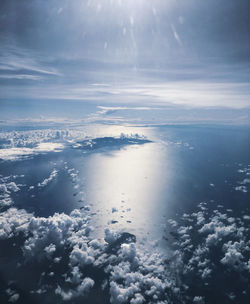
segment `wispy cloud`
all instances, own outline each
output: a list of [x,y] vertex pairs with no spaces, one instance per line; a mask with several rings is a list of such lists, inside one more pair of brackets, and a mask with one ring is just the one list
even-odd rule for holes
[[0,56],[0,78],[3,79],[26,80],[38,80],[45,79],[49,77],[61,76],[61,73],[54,67],[49,66],[49,64],[44,63],[44,58],[39,54],[35,52],[21,48],[14,45],[6,45],[1,49]]
[[0,79],[11,79],[9,80],[13,79],[26,80],[40,80],[44,78],[41,76],[36,75],[20,74],[0,74]]
[[249,4],[239,5],[231,1],[229,6],[217,4],[216,0],[207,1],[189,1],[180,5],[175,1],[101,1],[74,1],[58,0],[44,4],[40,1],[32,1],[32,5],[25,1],[14,0],[15,8],[7,0],[0,13],[0,82],[1,88],[0,103],[11,100],[41,102],[53,100],[74,101],[103,105],[98,114],[102,119],[117,115],[117,119],[127,111],[136,112],[147,112],[146,107],[177,106],[185,108],[213,107],[250,108],[249,40],[249,19],[248,12]]
[[[169,82],[135,83],[129,82],[119,85],[112,83],[108,86],[93,86],[90,84],[78,83],[74,84],[56,83],[39,83],[36,85],[30,86],[28,90],[26,86],[12,86],[12,90],[4,89],[1,94],[1,98],[10,98],[43,99],[52,99],[71,100],[100,102],[104,105],[114,104],[116,108],[102,109],[102,111],[108,113],[112,111],[122,110],[122,106],[125,104],[132,108],[140,107],[141,108],[149,106],[170,105],[180,105],[190,107],[224,107],[239,108],[250,107],[250,88],[247,82],[240,83],[199,81],[177,81]],[[23,75],[19,77],[30,77]]]
[[150,107],[129,107],[121,106],[123,107],[115,106],[98,106],[99,110],[100,109],[102,110],[97,113],[101,114],[106,115],[112,114],[118,111],[132,110],[137,111],[147,111],[159,109],[160,108]]
[[171,24],[171,28],[175,39],[179,45],[180,46],[182,46],[182,42],[173,24]]

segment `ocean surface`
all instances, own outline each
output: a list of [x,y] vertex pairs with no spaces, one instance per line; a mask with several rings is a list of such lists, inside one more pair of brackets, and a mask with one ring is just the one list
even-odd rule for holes
[[250,130],[249,126],[193,125],[126,126],[97,125],[71,127],[44,128],[5,127],[0,130],[0,287],[0,302],[35,303],[142,303],[249,303],[250,253],[249,227],[250,223]]

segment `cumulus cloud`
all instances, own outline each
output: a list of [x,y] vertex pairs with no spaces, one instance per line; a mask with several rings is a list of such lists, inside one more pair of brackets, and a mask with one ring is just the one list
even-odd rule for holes
[[[189,294],[189,286],[194,290],[202,286],[206,291],[217,283],[216,274],[218,269],[226,280],[230,279],[230,269],[239,274],[239,278],[245,276],[250,270],[250,265],[248,257],[249,245],[247,238],[247,229],[245,229],[241,218],[233,218],[229,211],[215,210],[210,214],[205,203],[201,203],[197,212],[185,214],[177,220],[169,220],[170,231],[175,235],[173,256],[167,257],[156,247],[152,248],[142,243],[136,243],[136,237],[128,233],[112,230],[108,228],[104,230],[104,238],[98,239],[91,238],[91,210],[74,210],[70,214],[58,213],[48,217],[36,217],[23,210],[11,208],[0,214],[0,239],[7,239],[22,233],[26,236],[22,247],[22,257],[24,261],[24,265],[30,261],[43,264],[47,261],[52,265],[64,264],[61,281],[56,280],[48,287],[44,287],[43,294],[47,288],[54,288],[56,295],[67,301],[80,297],[85,297],[94,288],[98,288],[108,293],[112,304],[129,303],[133,304],[146,303],[177,303],[181,298],[183,302],[192,299],[193,303],[205,303],[208,299],[202,294]],[[48,268],[44,273],[44,278],[55,278],[55,269]],[[227,289],[221,291],[222,298],[235,290]],[[38,293],[42,286],[37,286],[34,292]],[[103,278],[100,282],[98,278],[99,274]],[[98,276],[94,277],[97,271]]]
[[[206,202],[199,204],[199,211],[182,216],[180,222],[174,221],[174,226],[171,219],[169,222],[170,226],[170,234],[176,236],[174,246],[176,250],[174,253],[176,262],[175,266],[182,278],[183,289],[185,294],[190,295],[189,291],[184,288],[185,284],[195,291],[199,294],[202,289],[207,291],[201,296],[196,295],[193,299],[193,303],[205,303],[211,300],[208,295],[216,289],[219,296],[227,301],[229,294],[234,293],[238,303],[243,301],[242,294],[240,294],[236,287],[224,286],[220,291],[216,288],[221,285],[220,280],[225,281],[235,280],[236,276],[240,283],[242,290],[247,289],[247,282],[249,275],[249,250],[250,252],[248,233],[248,216],[244,215],[241,217],[232,217],[232,210],[228,209],[223,212],[224,208],[220,206],[220,212],[216,208],[211,213]],[[190,223],[194,224],[190,229]],[[242,220],[245,219],[245,225]]]
[[14,234],[22,232],[27,233],[29,227],[30,221],[32,218],[32,214],[27,213],[25,210],[19,210],[15,208],[11,208],[6,211],[2,213],[0,213],[0,239],[5,239],[14,236]]
[[240,184],[245,185],[249,184],[250,183],[250,179],[249,178],[245,178],[241,183],[240,181]]
[[52,244],[48,245],[48,246],[44,248],[44,250],[49,258],[50,257],[51,257],[56,250],[56,248],[55,244]]
[[67,145],[77,149],[81,149],[87,151],[95,149],[115,146],[116,147],[137,144],[143,144],[149,142],[144,135],[136,134],[128,134],[120,133],[106,137],[93,137],[86,134],[86,128],[82,127],[73,127],[70,129],[40,129],[29,131],[0,132],[0,155],[0,160],[15,160],[32,157],[34,155],[52,152],[61,152]]
[[58,172],[55,168],[51,173],[49,177],[45,179],[41,182],[38,183],[38,187],[42,188],[47,186],[53,179],[55,179],[58,173]]
[[16,160],[21,158],[30,156],[34,154],[44,153],[49,152],[53,152],[51,151],[57,152],[61,151],[63,149],[63,145],[59,143],[41,143],[36,146],[38,147],[31,148],[19,147],[7,149],[0,149],[0,159],[5,160]]
[[243,174],[245,178],[241,181],[238,182],[238,186],[234,187],[235,190],[238,191],[245,193],[247,193],[249,189],[250,179],[248,177],[250,174],[250,169],[248,164],[248,166],[244,168],[241,163],[238,165],[242,168],[237,170],[238,173],[241,173],[242,176]]
[[243,261],[247,259],[243,257],[247,254],[246,253],[250,251],[250,249],[247,245],[244,240],[240,240],[242,241],[238,241],[234,242],[230,241],[229,242],[224,244],[223,247],[223,251],[225,252],[225,256],[221,259],[221,263],[229,266],[237,271],[249,270],[248,269],[248,261]]
[[[11,199],[11,194],[19,191],[20,189],[16,184],[16,183],[12,181],[13,182],[5,183],[1,183],[0,186],[0,206],[10,206],[13,202],[12,197]],[[3,181],[6,179],[4,178],[0,179]]]
[[247,187],[245,186],[236,186],[235,189],[236,191],[240,191],[244,193],[245,193],[249,192],[247,191]]
[[6,291],[6,293],[9,297],[9,298],[8,302],[13,303],[15,303],[17,300],[18,302],[18,300],[20,296],[19,294],[10,288],[9,287]]
[[193,303],[196,304],[204,304],[205,302],[204,303],[204,298],[200,296],[195,296],[193,300]]
[[[127,233],[123,233],[112,231],[106,228],[104,239],[97,240],[90,237],[89,232],[91,229],[89,211],[83,210],[74,210],[69,215],[56,213],[48,218],[40,217],[36,217],[23,210],[19,210],[15,208],[11,208],[1,214],[0,222],[1,232],[1,239],[10,238],[22,232],[27,235],[22,247],[22,254],[26,262],[33,260],[39,263],[47,260],[56,264],[61,262],[64,258],[63,253],[67,250],[68,261],[65,276],[65,284],[61,283],[55,287],[55,293],[60,296],[63,300],[67,301],[77,297],[87,295],[95,285],[95,279],[85,275],[85,271],[86,267],[91,267],[93,275],[97,269],[103,269],[103,276],[108,278],[109,284],[108,283],[111,303],[144,303],[146,298],[151,300],[152,303],[160,303],[160,299],[165,298],[167,299],[170,286],[174,285],[174,280],[169,279],[169,273],[163,262],[163,257],[161,253],[156,251],[152,254],[151,250],[147,250],[141,245],[137,244],[134,236]],[[50,277],[54,275],[54,272],[50,270],[46,275]]]
[[71,289],[67,291],[65,291],[59,286],[56,288],[55,293],[61,296],[64,301],[68,301],[74,298],[79,296],[83,296],[87,293],[88,293],[90,289],[94,286],[94,281],[90,278],[87,277],[82,280],[82,281],[77,287],[76,289]]
[[57,152],[61,151],[64,147],[63,141],[68,135],[68,130],[42,129],[36,129],[38,130],[24,131],[0,132],[0,139],[3,143],[0,144],[0,159],[5,160],[15,160],[30,157],[36,154],[40,154],[50,152]]

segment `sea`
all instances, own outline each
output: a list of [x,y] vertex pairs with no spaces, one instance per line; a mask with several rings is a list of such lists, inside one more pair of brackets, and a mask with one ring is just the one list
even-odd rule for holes
[[90,125],[29,127],[14,125],[0,128],[0,303],[132,303],[249,303],[250,255],[250,126],[193,124],[131,125],[88,124]]

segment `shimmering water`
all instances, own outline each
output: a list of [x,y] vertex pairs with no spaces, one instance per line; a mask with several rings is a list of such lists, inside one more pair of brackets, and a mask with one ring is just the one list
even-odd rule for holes
[[[237,217],[249,214],[250,188],[250,129],[246,127],[228,126],[176,126],[142,127],[125,127],[96,126],[85,129],[85,139],[63,138],[57,136],[56,142],[64,143],[64,150],[57,152],[37,153],[24,159],[0,161],[0,170],[3,184],[12,181],[21,189],[16,192],[11,192],[12,206],[32,213],[37,217],[41,216],[48,217],[56,212],[69,214],[73,209],[86,210],[90,216],[91,238],[102,238],[107,227],[115,231],[131,233],[136,236],[138,241],[144,242],[144,246],[156,246],[168,255],[172,246],[167,223],[169,219],[177,220],[183,215],[197,211],[197,206],[202,202],[206,202],[211,213],[219,205],[232,210],[232,216]],[[12,262],[20,253],[18,248],[20,240],[2,241],[1,265],[1,279],[6,289],[12,276],[6,275],[6,271],[13,268]],[[18,274],[17,282],[27,275],[37,277],[37,272],[41,271],[42,264],[36,269],[31,270],[26,269],[27,273]],[[132,137],[120,136],[121,131],[125,134],[140,134]],[[2,213],[10,207],[1,205]],[[47,303],[46,292],[41,299]],[[6,293],[3,289],[2,296],[6,301]],[[13,250],[11,242],[17,242]],[[99,275],[93,272],[94,279]],[[21,294],[20,301],[26,297]]]

